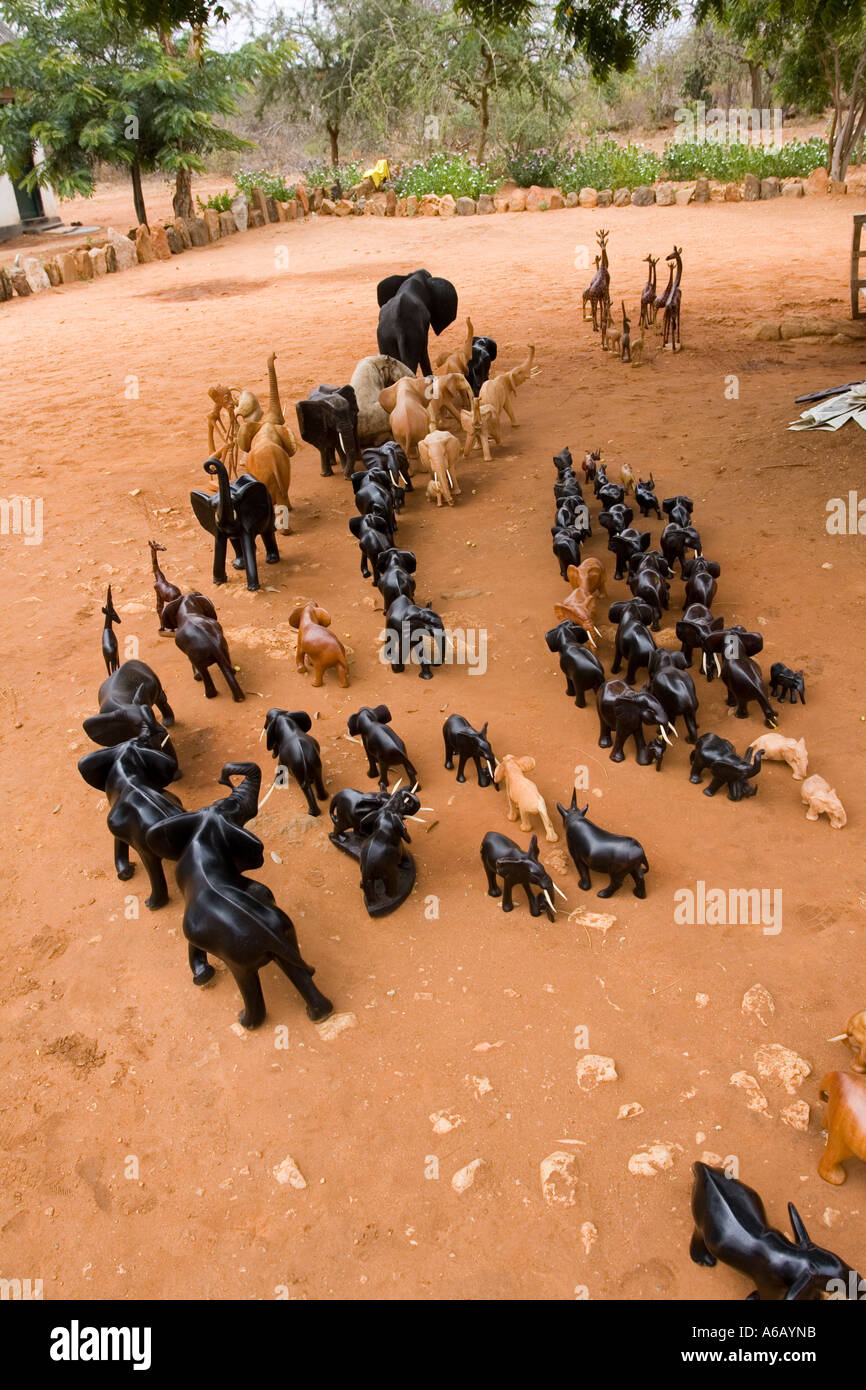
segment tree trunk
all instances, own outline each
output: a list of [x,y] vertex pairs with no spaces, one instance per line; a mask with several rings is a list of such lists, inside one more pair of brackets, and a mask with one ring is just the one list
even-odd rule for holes
[[147,224],[147,215],[142,190],[140,165],[136,159],[131,166],[131,173],[135,214],[139,224]]
[[176,218],[188,219],[194,217],[194,210],[192,194],[192,174],[190,168],[181,168],[177,170],[175,192],[173,196],[173,210]]
[[476,158],[478,164],[482,163],[488,137],[490,116],[489,111],[489,87],[485,84],[481,89],[479,109],[480,119],[480,127]]
[[332,122],[326,122],[326,128],[330,142],[330,152],[332,165],[336,168],[339,164],[339,126]]
[[762,78],[761,67],[759,64],[749,61],[748,64],[750,80],[751,102],[752,108],[759,111],[762,109]]

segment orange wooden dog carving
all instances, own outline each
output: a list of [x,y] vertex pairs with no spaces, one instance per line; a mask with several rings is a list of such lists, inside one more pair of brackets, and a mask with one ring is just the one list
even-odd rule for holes
[[335,666],[341,687],[349,687],[349,669],[345,650],[339,640],[329,629],[331,618],[328,612],[311,600],[297,606],[288,618],[291,627],[298,630],[297,659],[297,670],[302,674],[307,674],[307,661],[314,674],[313,687],[322,687],[324,671]]
[[827,1145],[818,1165],[818,1172],[822,1179],[834,1185],[843,1185],[847,1178],[843,1163],[852,1156],[866,1162],[866,1079],[847,1073],[835,1071],[827,1074],[821,1082],[820,1095],[826,1102],[825,1120],[827,1132]]

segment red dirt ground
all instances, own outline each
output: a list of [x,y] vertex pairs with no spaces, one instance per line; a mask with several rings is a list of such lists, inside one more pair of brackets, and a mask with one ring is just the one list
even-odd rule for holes
[[[750,342],[750,323],[801,311],[845,318],[852,198],[421,221],[369,219],[272,226],[157,265],[3,305],[2,399],[8,427],[4,492],[44,498],[44,544],[3,536],[8,618],[2,641],[6,930],[0,948],[5,1017],[0,1054],[7,1087],[0,1119],[3,1275],[44,1279],[45,1298],[445,1298],[740,1299],[748,1291],[739,1275],[690,1263],[690,1164],[705,1152],[734,1157],[778,1224],[794,1198],[815,1239],[866,1267],[866,1167],[852,1162],[844,1188],[820,1180],[822,1075],[850,1060],[837,1035],[863,999],[863,775],[863,538],[827,535],[826,501],[862,487],[865,436],[851,424],[835,435],[785,432],[797,393],[866,376],[866,344]],[[380,621],[347,529],[352,494],[342,478],[323,479],[307,446],[294,459],[294,528],[260,593],[211,586],[208,538],[191,522],[188,488],[202,484],[208,386],[217,381],[263,389],[267,353],[275,348],[285,404],[323,380],[340,383],[375,345],[377,279],[421,265],[454,280],[477,331],[497,339],[504,368],[535,342],[543,374],[518,396],[518,421],[489,466],[474,457],[461,471],[464,494],[453,511],[431,509],[419,489],[404,510],[398,541],[418,552],[419,592],[454,625],[486,628],[490,661],[485,677],[447,667],[429,683],[389,673],[375,657]],[[191,985],[176,889],[168,908],[125,920],[125,895],[144,893],[141,867],[128,885],[115,880],[104,810],[75,770],[101,678],[100,607],[109,581],[128,637],[161,675],[178,716],[179,792],[188,808],[214,800],[222,762],[266,757],[258,733],[270,705],[316,710],[329,790],[366,784],[362,752],[342,737],[351,710],[386,700],[419,770],[431,828],[412,825],[418,889],[397,914],[374,922],[362,911],[356,868],[305,820],[297,787],[276,792],[253,827],[266,843],[264,876],[293,918],[320,985],[358,1025],[325,1042],[276,968],[262,972],[269,1018],[257,1033],[237,1033],[238,992],[224,969],[207,991]],[[689,492],[707,553],[723,564],[716,612],[764,631],[766,671],[776,658],[806,670],[808,705],[781,712],[781,731],[806,737],[812,765],[838,789],[850,817],[845,831],[806,822],[798,788],[784,764],[764,766],[757,797],[738,805],[690,786],[682,737],[660,775],[598,750],[595,712],[574,710],[542,635],[564,590],[550,548],[554,453],[566,444],[655,475],[660,494]],[[568,800],[575,763],[590,767],[592,812],[603,825],[640,838],[651,862],[647,900],[580,894],[573,866],[554,870],[572,908],[615,913],[611,930],[532,920],[522,902],[509,918],[485,894],[477,847],[488,828],[511,833],[500,797],[443,771],[440,723],[452,711],[489,726],[496,753],[531,753],[547,805]],[[614,300],[637,304],[647,252],[684,246],[682,355],[662,355],[653,341],[637,370],[605,357],[578,310],[588,271],[575,267],[602,222],[609,227]],[[182,654],[155,630],[147,538],[166,543],[165,573],[214,596],[249,698],[206,702]],[[295,597],[316,597],[354,651],[351,689],[310,689],[278,642]],[[783,929],[673,925],[673,893],[696,883],[783,890]],[[756,1072],[755,1049],[775,1042],[794,1049],[812,1068],[796,1096],[759,1077],[770,1114],[751,1112],[730,1076]],[[741,751],[763,725],[726,719],[722,685],[699,682],[701,727],[730,735]],[[538,1164],[562,1148],[577,1155],[573,1206],[544,1204]],[[619,1079],[587,1094],[576,1084],[575,1029],[587,1029],[588,1051],[614,1058]],[[655,1143],[672,1146],[673,1166],[648,1178],[629,1172],[629,1157]],[[760,982],[776,1000],[768,1025],[741,1012],[743,992]],[[808,1133],[784,1125],[780,1112],[798,1097],[812,1106]],[[273,1171],[290,1154],[308,1181],[304,1191],[277,1183]],[[475,1185],[458,1195],[451,1176],[480,1157]],[[463,1122],[438,1135],[429,1117],[444,1109]],[[440,897],[438,920],[424,916],[429,894]],[[565,847],[542,844],[542,858],[555,863]],[[619,1107],[638,1101],[644,1112],[618,1120]],[[604,555],[599,527],[585,553]],[[587,1254],[583,1223],[598,1229]]]

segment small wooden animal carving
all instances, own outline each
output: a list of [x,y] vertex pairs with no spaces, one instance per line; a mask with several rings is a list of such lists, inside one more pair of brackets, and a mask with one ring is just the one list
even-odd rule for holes
[[650,253],[645,259],[649,266],[648,279],[641,296],[640,328],[649,327],[655,322],[656,310],[656,266],[659,258],[655,257]]
[[826,1102],[825,1125],[827,1132],[827,1145],[818,1165],[818,1174],[828,1183],[839,1186],[845,1183],[847,1175],[843,1165],[847,1159],[854,1157],[866,1162],[866,1079],[846,1073],[835,1071],[824,1076],[820,1088],[820,1097]]
[[349,684],[349,670],[345,649],[337,637],[329,630],[331,618],[328,612],[312,601],[306,601],[295,608],[289,617],[290,626],[298,630],[297,657],[296,665],[299,673],[306,674],[309,667],[313,672],[313,687],[322,687],[324,671],[332,667],[336,669],[340,686],[346,688]]
[[559,838],[547,812],[546,804],[537,787],[525,774],[535,769],[535,759],[531,757],[518,757],[506,753],[496,767],[493,780],[497,784],[504,783],[507,806],[507,820],[520,822],[520,828],[525,831],[531,831],[530,815],[538,815],[544,827],[546,839],[553,843]]
[[101,611],[105,618],[102,640],[102,652],[106,667],[107,675],[112,675],[118,668],[119,662],[117,638],[113,630],[112,624],[121,620],[113,605],[111,586],[107,588],[106,602]]
[[768,733],[755,739],[747,750],[747,756],[754,751],[761,750],[767,760],[785,762],[792,771],[794,781],[804,781],[808,768],[808,756],[804,738],[797,740],[776,733]]
[[488,379],[481,387],[478,398],[482,406],[489,405],[495,415],[500,421],[503,411],[513,426],[517,425],[513,404],[518,387],[537,376],[541,369],[534,365],[535,347],[530,345],[526,359],[517,367]]
[[163,618],[163,613],[167,604],[180,597],[182,592],[177,586],[167,580],[161,569],[157,556],[160,552],[165,553],[166,547],[152,540],[148,542],[150,548],[154,580],[154,589],[156,597],[156,608],[160,623],[159,630],[161,634],[167,631]]
[[832,828],[843,828],[847,823],[847,814],[836,792],[822,776],[814,775],[805,780],[801,788],[801,797],[803,804],[807,806],[806,820],[817,821],[821,814],[827,814]]

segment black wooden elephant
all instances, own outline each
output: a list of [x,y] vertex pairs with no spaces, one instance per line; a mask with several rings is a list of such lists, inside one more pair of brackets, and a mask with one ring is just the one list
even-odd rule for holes
[[672,522],[663,528],[659,542],[663,555],[673,569],[675,561],[679,561],[682,573],[685,568],[685,553],[688,549],[700,554],[702,549],[700,536],[697,530],[691,525],[682,525]]
[[275,515],[272,501],[266,485],[248,474],[243,474],[230,485],[226,468],[219,458],[213,457],[204,462],[204,471],[218,479],[217,495],[197,489],[191,490],[190,499],[195,516],[204,529],[214,536],[213,581],[217,584],[227,583],[226,554],[229,541],[235,553],[234,568],[246,570],[247,589],[254,592],[260,588],[256,556],[256,537],[261,535],[268,564],[279,562],[275,531]]
[[[702,654],[701,668],[707,675],[708,679],[712,679],[712,673],[708,671],[705,644],[710,635],[724,629],[724,617],[715,617],[706,606],[701,604],[692,604],[687,607],[682,618],[675,625],[676,636],[681,643],[681,649],[686,661],[687,666],[691,666],[695,649],[700,650]],[[720,662],[718,668],[720,672]]]
[[777,699],[784,705],[786,694],[790,697],[790,704],[796,704],[798,696],[801,704],[805,704],[805,691],[804,674],[802,670],[796,672],[779,662],[771,664],[770,673],[770,695]]
[[609,620],[618,625],[615,640],[614,657],[611,667],[612,674],[619,673],[624,659],[627,663],[626,680],[629,685],[633,684],[638,670],[643,667],[648,667],[651,656],[656,649],[656,644],[648,625],[653,622],[654,610],[639,598],[613,603],[609,609]]
[[763,649],[763,638],[759,633],[750,632],[739,624],[713,631],[704,642],[708,678],[712,679],[710,657],[718,670],[720,654],[722,658],[720,676],[727,689],[726,704],[735,709],[736,718],[747,718],[749,705],[753,701],[757,702],[763,714],[766,727],[773,729],[777,727],[778,719],[769,701],[761,668],[751,657]]
[[402,766],[411,787],[418,784],[417,771],[409,759],[404,742],[390,726],[391,714],[386,704],[373,707],[366,706],[349,716],[347,723],[348,732],[351,737],[360,736],[368,761],[368,777],[378,777],[380,789],[384,794],[388,791],[389,769],[396,766]]
[[[100,712],[85,719],[82,726],[89,739],[103,746],[112,746],[136,738],[146,738],[154,748],[160,748],[175,761],[174,781],[180,778],[175,749],[165,730],[175,725],[175,717],[157,674],[146,663],[136,660],[123,662],[101,685],[98,692]],[[152,705],[156,705],[163,717],[164,725],[152,718]]]
[[446,652],[446,636],[443,621],[429,603],[424,607],[414,604],[406,595],[400,595],[386,609],[385,621],[384,654],[394,673],[403,672],[407,663],[418,663],[420,679],[432,679],[432,667],[444,663]]
[[[104,793],[109,805],[107,824],[113,838],[115,867],[118,879],[125,881],[132,877],[134,868],[130,861],[130,849],[134,849],[144,865],[150,884],[150,894],[144,904],[152,911],[161,907],[169,900],[160,854],[151,848],[146,835],[154,827],[183,810],[180,800],[164,788],[174,779],[177,768],[176,760],[153,745],[147,735],[89,753],[80,759],[77,769],[88,784]],[[151,735],[160,727],[150,709],[145,707],[152,723]]]
[[389,607],[394,600],[402,595],[411,600],[414,598],[416,583],[414,576],[417,566],[417,560],[414,552],[401,550],[393,547],[379,553],[377,559],[378,577],[375,584],[382,596],[385,609]]
[[319,451],[321,462],[321,476],[332,476],[335,463],[340,463],[344,477],[351,477],[361,458],[358,431],[359,412],[355,391],[351,385],[337,387],[319,384],[305,400],[297,402],[296,411],[301,438]]
[[696,715],[698,707],[698,700],[693,679],[685,668],[685,658],[681,652],[671,652],[660,649],[654,653],[649,666],[650,681],[649,688],[666,710],[670,723],[673,727],[678,716],[682,716],[685,725],[687,742],[694,744],[697,739]]
[[279,766],[292,774],[305,797],[310,815],[317,816],[321,814],[317,799],[326,800],[327,796],[323,780],[320,744],[310,733],[312,722],[310,715],[304,711],[289,711],[273,707],[265,716],[266,746],[277,760]]
[[484,788],[493,785],[498,793],[500,785],[492,781],[496,759],[487,737],[488,721],[477,731],[464,717],[455,713],[445,720],[442,730],[445,748],[445,769],[453,770],[455,756],[458,761],[456,780],[460,783],[466,782],[465,769],[467,761],[471,760],[475,766],[479,787]]
[[566,679],[566,694],[574,698],[577,708],[586,708],[585,692],[589,689],[596,691],[604,682],[604,670],[597,656],[586,645],[590,639],[586,630],[572,620],[565,620],[544,634],[549,651],[559,653],[560,667]]
[[360,791],[350,788],[343,788],[331,799],[329,811],[333,827],[329,838],[341,848],[346,848],[350,840],[357,842],[357,853],[360,849],[359,828],[369,815],[382,809],[388,802],[392,793],[388,791],[381,792]]
[[[366,910],[371,917],[379,917],[391,912],[405,901],[415,884],[415,865],[411,854],[402,847],[412,841],[404,823],[406,816],[416,815],[421,806],[418,799],[408,788],[399,788],[392,793],[382,807],[369,813],[358,829],[361,884]],[[349,845],[340,846],[353,853]]]
[[634,528],[628,527],[620,533],[610,535],[608,547],[616,556],[616,562],[614,578],[619,581],[623,578],[633,558],[648,550],[650,545],[651,537],[650,532],[640,532]]
[[[321,1022],[334,1008],[313,982],[314,971],[301,957],[294,925],[265,884],[246,878],[244,871],[261,867],[264,859],[262,841],[242,827],[257,815],[262,770],[254,763],[224,764],[219,781],[230,792],[209,806],[164,819],[147,834],[148,848],[162,859],[177,860],[176,878],[185,900],[183,931],[189,943],[189,961],[195,985],[205,985],[215,974],[207,954],[220,958],[232,973],[245,1005],[238,1017],[244,1028],[255,1028],[264,1021],[266,1009],[258,972],[272,960],[286,975],[303,998],[309,1019]],[[231,780],[236,776],[242,779],[236,788]]]
[[[537,836],[533,833],[528,850],[524,850],[506,835],[491,831],[484,835],[480,850],[482,864],[487,877],[489,897],[501,897],[501,909],[506,913],[514,910],[513,891],[516,886],[522,886],[526,893],[531,916],[539,917],[543,909],[551,922],[555,920],[554,894],[555,886],[548,872],[540,862]],[[502,878],[502,888],[498,886],[497,878]]]
[[629,569],[628,586],[635,598],[639,599],[653,610],[652,631],[659,631],[662,612],[669,608],[669,586],[666,580],[652,564],[641,563],[636,557],[632,557],[637,562]]
[[662,515],[658,499],[654,491],[654,479],[651,473],[649,480],[639,479],[635,487],[635,501],[640,511],[640,515],[645,518],[653,512],[661,520]]
[[392,484],[388,471],[378,465],[355,474],[351,478],[356,510],[361,515],[365,515],[372,510],[377,510],[386,514],[392,531],[397,529],[396,515],[403,505],[404,491],[402,487],[396,487]]
[[664,499],[662,503],[662,508],[670,522],[686,527],[691,524],[690,519],[692,515],[694,504],[692,499],[682,494],[679,494],[673,497]]
[[387,514],[377,505],[365,514],[351,517],[348,524],[351,532],[358,541],[361,557],[360,566],[362,577],[372,578],[374,584],[378,583],[379,573],[379,555],[393,549],[394,537]]
[[570,528],[554,526],[551,530],[553,541],[553,551],[559,565],[561,578],[566,579],[569,566],[579,566],[581,562],[581,543],[575,531]]
[[704,794],[711,797],[723,786],[728,787],[728,799],[736,801],[756,795],[757,788],[751,781],[759,774],[764,753],[757,749],[750,758],[740,758],[731,742],[712,733],[700,736],[690,755],[691,770],[689,779],[693,783],[700,783],[703,771],[709,768],[711,775],[710,783],[704,790]]
[[643,724],[656,726],[661,737],[668,743],[667,730],[677,735],[662,701],[646,687],[636,690],[622,680],[610,680],[603,685],[597,699],[600,729],[599,746],[605,748],[613,747],[610,757],[612,761],[621,762],[625,759],[623,745],[628,738],[634,737],[638,765],[648,765],[652,760],[652,754],[648,751],[643,732]]
[[481,336],[473,337],[471,359],[467,366],[465,374],[474,395],[478,396],[482,385],[488,380],[491,365],[496,359],[498,352],[497,344],[492,338]]
[[363,449],[362,458],[367,471],[377,467],[385,469],[394,488],[401,488],[406,492],[414,491],[406,452],[396,440],[387,440],[381,444]]
[[623,502],[609,505],[599,513],[598,522],[609,534],[608,549],[613,550],[612,540],[629,527],[633,517],[633,510]]
[[587,806],[577,808],[576,792],[573,792],[569,809],[556,803],[565,827],[567,848],[578,870],[580,889],[585,892],[592,888],[591,869],[609,874],[609,884],[596,895],[601,898],[609,898],[621,887],[627,875],[631,875],[634,882],[634,897],[646,898],[645,874],[649,871],[648,860],[641,844],[635,838],[613,834],[603,829],[586,819]]
[[626,492],[623,485],[607,482],[596,490],[596,495],[603,509],[610,510],[616,507],[624,507],[629,513],[629,522],[633,517],[633,513],[625,502]]
[[697,603],[709,608],[717,590],[717,581],[721,572],[721,566],[716,562],[711,561],[700,555],[695,555],[682,566],[682,573],[685,580],[684,608]]
[[408,275],[391,275],[377,284],[377,299],[380,309],[377,338],[380,353],[396,358],[414,374],[420,366],[424,375],[430,376],[432,372],[428,348],[428,334],[431,328],[437,337],[456,319],[458,304],[457,290],[450,281],[432,276],[422,268]]

